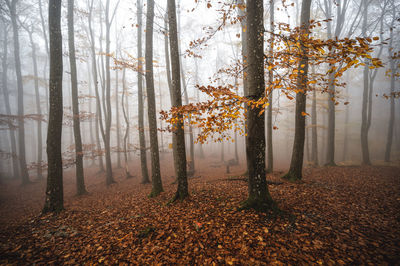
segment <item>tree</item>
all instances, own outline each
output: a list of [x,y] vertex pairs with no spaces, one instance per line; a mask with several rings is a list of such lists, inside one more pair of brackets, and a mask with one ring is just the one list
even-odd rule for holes
[[[5,103],[6,114],[9,116],[11,115],[11,107],[9,98],[8,83],[7,75],[8,69],[8,61],[7,63],[8,55],[8,33],[9,27],[3,24],[3,45],[2,68],[2,85],[3,95]],[[10,125],[9,130],[9,134],[11,145],[11,151],[13,170],[13,174],[14,178],[19,178],[19,164],[17,156],[17,149],[14,130]]]
[[123,71],[122,84],[123,89],[121,102],[123,115],[126,125],[126,127],[123,141],[124,153],[125,174],[126,178],[128,178],[132,177],[129,171],[128,162],[127,150],[128,148],[127,142],[129,133],[129,120],[127,112],[127,107],[125,103],[125,99],[128,94],[126,87],[125,80],[126,70],[124,67]]
[[384,158],[385,162],[389,162],[390,160],[392,146],[395,116],[395,97],[394,93],[395,87],[395,80],[398,70],[398,66],[396,66],[396,61],[394,49],[393,45],[394,31],[395,30],[394,26],[396,15],[396,7],[393,0],[392,3],[392,20],[390,26],[390,39],[388,49],[389,58],[390,72],[390,95],[389,93],[390,101],[390,114],[388,128],[387,138],[386,143],[385,156]]
[[82,195],[87,193],[85,186],[84,180],[83,157],[82,144],[80,124],[80,118],[78,96],[77,68],[76,63],[75,51],[74,28],[74,0],[68,0],[68,37],[69,53],[69,57],[71,76],[71,88],[72,100],[73,122],[73,127],[75,142],[76,173],[76,177],[77,195]]
[[157,131],[156,109],[155,98],[154,84],[153,67],[153,35],[154,13],[154,0],[149,0],[147,4],[146,34],[145,65],[146,63],[146,80],[148,107],[148,116],[150,131],[150,151],[151,155],[152,177],[152,190],[150,196],[153,197],[159,195],[163,190],[161,178],[159,156],[158,140]]
[[47,141],[48,171],[45,204],[44,203],[43,213],[50,212],[60,212],[63,208],[63,172],[61,151],[62,127],[63,109],[62,86],[63,69],[62,48],[61,19],[61,0],[49,0],[49,10],[48,14],[49,22],[50,59],[49,99],[50,105],[48,126]]
[[[180,81],[180,62],[178,42],[177,24],[175,0],[168,0],[168,14],[171,55],[171,59],[172,77],[171,81],[172,89],[172,107],[178,107],[182,106],[182,101]],[[185,142],[183,118],[181,114],[174,126],[173,137],[175,140],[175,146],[173,150],[174,154],[174,161],[176,176],[177,174],[178,186],[177,191],[172,201],[178,200],[182,200],[188,196],[188,186],[186,164],[186,155]]]
[[302,172],[304,152],[305,128],[306,97],[308,68],[308,58],[307,47],[303,44],[308,38],[310,22],[309,23],[310,18],[311,0],[303,0],[301,9],[300,28],[300,49],[302,53],[302,56],[298,66],[297,87],[296,100],[295,123],[295,134],[290,168],[287,174],[283,178],[293,181],[302,179]]
[[[273,156],[272,125],[272,110],[273,92],[272,88],[273,84],[273,71],[272,69],[268,71],[268,85],[271,89],[268,92],[268,102],[269,104],[267,108],[267,172],[272,173],[273,171]],[[269,60],[273,61],[273,48],[275,23],[274,18],[274,10],[275,6],[274,4],[275,0],[270,0],[270,27],[271,35],[270,39],[269,56],[270,56]]]
[[21,70],[20,51],[19,38],[18,33],[17,14],[16,7],[18,0],[6,0],[6,3],[9,9],[13,33],[14,52],[15,68],[17,80],[18,100],[18,140],[19,154],[18,154],[20,165],[20,173],[22,184],[26,184],[30,182],[26,161],[25,146],[25,136],[24,113],[24,100],[23,93],[24,95],[22,76]]
[[[247,108],[247,136],[246,150],[247,160],[248,182],[248,198],[242,205],[243,208],[265,209],[270,209],[275,205],[270,195],[266,181],[265,156],[265,120],[264,112],[260,112],[264,107],[257,107],[253,108],[249,106]],[[263,9],[263,0],[248,0],[246,7],[246,14],[248,30],[247,31],[247,45],[248,51],[247,58],[248,62],[247,66],[248,70],[248,74],[247,78],[249,94],[247,96],[248,98],[257,99],[263,98],[265,94],[264,67],[264,59],[263,46],[264,42]]]
[[[143,65],[141,59],[138,62],[138,70],[137,74],[138,86],[138,125],[139,137],[140,159],[141,165],[142,179],[141,184],[150,183],[147,164],[146,150],[146,146],[144,128],[144,115],[143,92],[143,79],[142,75],[143,69]],[[137,31],[138,35],[137,50],[138,58],[142,58],[142,4],[141,0],[137,0],[137,22],[138,26]]]

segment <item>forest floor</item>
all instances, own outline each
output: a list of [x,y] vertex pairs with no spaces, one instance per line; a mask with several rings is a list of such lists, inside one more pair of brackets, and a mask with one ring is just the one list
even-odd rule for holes
[[[245,172],[243,166],[233,166],[230,174],[226,174],[224,165],[215,163],[217,157],[199,161],[196,175],[189,180],[190,198],[182,202],[167,204],[176,190],[171,161],[164,161],[162,169],[165,192],[155,198],[147,198],[152,184],[140,185],[140,174],[130,179],[124,179],[122,168],[114,171],[117,183],[106,188],[104,173],[97,173],[94,167],[86,169],[86,181],[89,194],[79,197],[74,196],[75,188],[72,169],[65,173],[65,210],[56,216],[52,215],[39,216],[44,202],[45,180],[22,187],[15,181],[3,181],[0,185],[0,264],[73,264],[94,263],[115,264],[119,263],[148,264],[177,264],[194,265],[227,264],[231,265],[298,264],[362,264],[389,265],[400,264],[400,167],[383,166],[326,167],[305,169],[303,182],[291,183],[281,180],[282,171],[269,175],[266,179],[278,182],[268,186],[272,196],[285,215],[274,217],[252,211],[237,211],[239,204],[247,196],[247,184],[241,175]],[[136,161],[131,169],[139,169]]]

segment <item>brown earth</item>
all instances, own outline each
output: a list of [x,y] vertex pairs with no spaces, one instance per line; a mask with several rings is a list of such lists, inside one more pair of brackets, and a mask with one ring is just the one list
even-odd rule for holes
[[85,169],[87,188],[90,194],[79,197],[74,196],[75,186],[72,169],[65,172],[65,211],[56,216],[52,215],[39,216],[44,202],[45,180],[21,187],[18,181],[3,181],[0,185],[0,264],[72,264],[95,263],[114,264],[118,263],[149,264],[208,264],[249,264],[253,265],[277,263],[282,264],[400,264],[400,168],[384,166],[329,167],[305,169],[303,182],[291,183],[280,180],[281,172],[268,175],[267,179],[280,182],[269,187],[272,196],[283,212],[276,217],[252,211],[237,211],[240,201],[246,199],[247,185],[241,176],[245,170],[243,164],[231,167],[231,174],[226,174],[224,165],[218,162],[218,157],[211,157],[197,162],[197,173],[189,181],[190,198],[182,202],[167,204],[176,190],[171,160],[168,155],[163,155],[162,172],[165,192],[156,198],[148,198],[151,188],[151,184],[141,185],[138,162],[131,163],[131,173],[136,176],[130,180],[124,178],[122,169],[115,169],[116,184],[106,188],[104,173],[98,173],[95,167]]

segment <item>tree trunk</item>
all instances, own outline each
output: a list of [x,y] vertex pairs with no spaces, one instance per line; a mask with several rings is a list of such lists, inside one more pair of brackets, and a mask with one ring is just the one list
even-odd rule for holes
[[[5,104],[6,113],[7,115],[11,115],[11,109],[9,100],[8,83],[7,77],[8,65],[7,61],[8,55],[8,44],[7,40],[9,39],[7,37],[8,33],[7,29],[4,25],[3,29],[4,39],[3,37],[4,42],[3,47],[2,70],[2,83],[3,93]],[[19,176],[19,165],[17,153],[17,149],[15,135],[14,130],[11,126],[9,129],[9,134],[11,145],[11,154],[12,158],[13,174],[14,178],[18,178]]]
[[[106,55],[105,60],[105,77],[106,81],[105,85],[105,92],[106,108],[104,109],[105,113],[105,134],[104,143],[105,147],[106,167],[106,184],[110,185],[115,182],[113,178],[112,168],[111,153],[111,138],[110,140],[111,132],[112,113],[111,104],[111,88],[110,65],[110,57]],[[106,31],[106,54],[109,55],[110,53],[110,33],[111,21],[109,17],[109,10],[110,0],[107,0],[106,5],[105,15]]]
[[123,69],[122,86],[122,97],[121,101],[123,116],[125,121],[126,127],[123,142],[124,152],[124,156],[125,174],[126,178],[130,178],[132,177],[129,171],[128,160],[127,152],[128,146],[128,142],[127,142],[129,134],[129,118],[126,111],[126,107],[125,100],[127,93],[125,81],[126,81],[125,76],[126,68]]
[[[272,132],[273,134],[272,125],[272,110],[273,92],[272,88],[273,84],[273,69],[270,69],[268,73],[268,84],[270,89],[268,92],[268,102],[269,104],[267,108],[267,172],[272,174],[273,170],[273,143]],[[275,28],[274,23],[274,4],[275,0],[270,0],[270,32],[271,30],[270,39],[271,41],[269,49],[269,58],[271,64],[273,61],[273,49],[274,37],[273,33]]]
[[[300,91],[296,93],[295,129],[295,132],[293,149],[290,168],[287,174],[283,178],[293,181],[302,179],[302,173],[304,152],[305,130],[305,118],[304,114],[306,110],[306,94],[307,86],[308,64],[307,48],[303,45],[301,45],[302,56],[298,68],[297,89]],[[300,44],[306,38],[308,38],[311,3],[311,0],[304,0],[302,3],[300,27]]]
[[[89,61],[87,61],[88,80],[88,82],[89,96],[91,97],[93,93],[92,90],[92,86],[91,77],[90,71],[91,73]],[[95,139],[93,129],[93,119],[90,119],[89,124],[90,142],[91,145],[95,145]],[[91,161],[92,161],[91,166],[94,166],[95,162],[94,146],[91,147],[94,147],[90,150],[92,150],[91,155],[92,156]],[[93,113],[92,104],[92,100],[90,97],[88,101],[89,105],[89,113],[91,114]],[[97,127],[95,129],[97,132]]]
[[84,179],[83,158],[82,141],[81,137],[79,105],[78,96],[77,68],[76,63],[75,51],[74,32],[74,0],[68,0],[68,33],[69,55],[71,78],[72,109],[73,113],[73,127],[75,143],[76,173],[76,183],[77,195],[82,195],[87,193],[85,186]]
[[[172,106],[177,107],[182,106],[180,75],[180,60],[178,44],[177,22],[175,0],[168,0],[168,10],[169,32],[170,36],[171,58],[172,78],[171,82],[172,86]],[[185,142],[184,129],[183,116],[179,114],[178,121],[174,125],[174,129],[173,134],[176,141],[176,145],[173,151],[176,155],[174,156],[175,162],[175,170],[178,182],[178,188],[173,200],[182,200],[188,196],[188,185],[186,167],[186,159]]]
[[[144,72],[143,69],[142,61],[138,59],[138,68],[139,70],[137,75],[138,83],[138,129],[139,133],[140,153],[141,170],[142,174],[142,179],[141,184],[150,183],[147,164],[146,145],[144,127],[144,114],[143,91],[143,80],[142,76]],[[137,0],[137,9],[138,13],[137,17],[138,29],[138,42],[137,46],[138,54],[138,58],[142,58],[142,4],[141,0]]]
[[9,6],[11,20],[13,32],[14,48],[14,52],[15,68],[17,80],[18,100],[18,141],[19,153],[20,173],[22,184],[30,183],[28,171],[26,162],[25,145],[25,136],[24,113],[23,83],[22,79],[21,66],[20,55],[19,48],[20,50],[19,41],[18,30],[16,9],[16,5],[19,0],[12,0]]
[[313,91],[312,104],[311,124],[312,122],[312,140],[311,159],[312,163],[314,166],[318,166],[318,146],[317,127],[317,112],[316,108],[317,104],[316,99],[316,90],[314,87]]
[[[198,76],[198,67],[197,58],[194,58],[195,64],[195,81],[196,85],[199,85]],[[202,143],[199,143],[198,146],[199,146],[198,151],[198,157],[200,158],[204,158],[204,152]],[[200,94],[198,88],[197,91],[197,102],[200,102]]]
[[[253,208],[259,210],[267,210],[273,208],[275,204],[270,196],[266,180],[265,153],[265,113],[259,114],[262,108],[258,107],[252,108],[247,105],[247,119],[248,131],[247,129],[248,139],[246,145],[248,180],[248,199],[242,203],[242,208]],[[249,0],[246,6],[247,28],[247,44],[248,49],[247,62],[248,74],[247,78],[249,94],[246,96],[255,100],[264,97],[265,93],[263,46],[264,41],[263,34],[264,30],[263,21],[263,0]]]
[[393,8],[393,18],[392,23],[390,29],[390,40],[388,49],[390,64],[391,73],[390,90],[390,113],[387,136],[385,154],[385,159],[384,157],[385,162],[389,162],[390,161],[391,153],[393,138],[394,125],[395,117],[395,99],[393,93],[394,93],[395,85],[395,79],[398,69],[395,64],[395,61],[393,57],[393,36],[394,38],[393,29],[394,31],[393,26],[395,19],[395,8]]
[[153,64],[153,35],[154,13],[154,0],[149,0],[147,3],[146,36],[145,65],[146,63],[146,86],[147,90],[148,110],[148,116],[150,131],[150,147],[151,155],[152,177],[152,191],[150,195],[152,197],[159,195],[163,190],[160,169],[159,152],[158,143],[157,128],[156,111],[155,94],[154,87]]
[[[371,165],[369,153],[368,138],[368,115],[369,81],[369,72],[368,59],[365,59],[365,64],[363,74],[363,80],[364,88],[363,92],[362,109],[361,133],[361,139],[362,159],[362,163],[367,165]],[[367,1],[363,1],[363,12],[362,35],[364,37],[368,37],[366,32],[367,28],[368,12],[368,5]]]
[[61,25],[61,0],[49,0],[49,28],[50,50],[50,75],[49,84],[50,108],[48,125],[47,144],[48,170],[46,194],[46,198],[43,210],[43,213],[50,212],[60,212],[63,208],[63,173],[61,149],[63,110],[62,84],[63,70],[62,44]]
[[118,84],[119,86],[118,77],[118,71],[116,68],[115,73],[116,82],[115,87],[115,95],[116,121],[116,130],[117,148],[117,167],[120,168],[121,168],[121,164],[120,142],[120,126],[119,107],[119,101],[118,96],[119,92]]

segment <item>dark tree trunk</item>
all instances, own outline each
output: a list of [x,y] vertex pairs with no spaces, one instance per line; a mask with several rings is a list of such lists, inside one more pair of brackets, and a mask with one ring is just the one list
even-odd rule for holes
[[146,86],[147,90],[148,110],[148,116],[150,131],[150,149],[151,155],[152,177],[152,191],[150,195],[152,197],[159,195],[163,190],[160,169],[159,153],[158,142],[155,98],[153,68],[153,35],[154,13],[154,0],[149,0],[147,4],[146,37],[145,61],[146,67]]
[[[362,163],[367,165],[371,165],[369,153],[368,138],[368,109],[369,87],[369,72],[368,59],[366,59],[363,74],[363,80],[364,88],[363,92],[362,109],[361,133],[361,139],[362,159]],[[367,28],[368,12],[368,5],[367,1],[363,1],[363,12],[362,35],[364,37],[368,37],[366,32]]]
[[[138,83],[138,129],[139,133],[140,153],[141,170],[142,174],[142,179],[141,184],[150,183],[147,164],[146,145],[144,127],[144,114],[143,91],[143,78],[142,76],[144,72],[142,62],[140,59],[138,62],[138,67],[139,71],[137,75]],[[138,58],[142,58],[142,4],[141,0],[137,0],[137,8],[138,14],[137,18],[138,28],[138,42],[137,46],[138,54]]]
[[390,161],[391,153],[393,138],[394,125],[395,117],[395,99],[393,93],[394,93],[395,85],[395,79],[398,69],[395,64],[395,61],[393,57],[393,39],[394,35],[393,33],[394,29],[393,26],[395,19],[395,8],[393,8],[392,21],[390,29],[390,40],[388,49],[390,64],[391,73],[390,90],[390,114],[388,128],[387,138],[386,142],[385,159],[384,157],[385,162],[389,162]]
[[[295,129],[295,132],[293,149],[290,168],[288,173],[283,177],[291,181],[300,180],[302,177],[302,173],[304,152],[305,130],[305,118],[304,114],[306,110],[306,94],[307,86],[308,64],[307,48],[301,44],[302,57],[299,63],[298,71],[297,86],[299,92],[296,93]],[[301,40],[308,37],[303,35],[309,32],[309,25],[311,4],[311,0],[304,0],[302,3],[300,27],[300,42],[302,42]]]
[[78,96],[77,68],[76,63],[75,51],[74,30],[74,0],[68,0],[68,33],[69,55],[71,78],[72,109],[73,113],[73,127],[75,143],[76,173],[76,183],[77,195],[82,195],[87,193],[85,186],[84,180],[83,157],[82,142],[80,124],[80,118]]
[[[269,104],[267,108],[267,170],[268,174],[273,172],[273,144],[272,131],[273,133],[272,126],[272,109],[273,93],[272,88],[274,76],[273,75],[273,69],[270,69],[268,73],[268,84],[271,89],[268,92],[268,102]],[[273,34],[275,28],[274,23],[274,4],[275,0],[270,0],[270,30]],[[269,49],[269,58],[271,64],[273,61],[273,51],[274,35],[270,33],[270,39],[271,41]]]
[[[182,106],[181,88],[180,81],[180,60],[178,44],[177,24],[175,0],[168,0],[168,12],[169,30],[170,38],[171,56],[172,78],[171,82],[172,88],[172,106],[177,107]],[[174,200],[182,200],[188,196],[188,185],[186,167],[186,159],[185,142],[183,118],[181,114],[178,117],[178,122],[174,126],[174,137],[176,141],[176,145],[173,151],[176,155],[174,156],[175,162],[175,171],[177,176],[178,186],[177,191],[173,199]]]
[[[265,117],[264,113],[260,114],[261,109],[257,107],[253,109],[248,106],[247,111],[248,139],[246,145],[248,180],[248,199],[242,203],[242,208],[253,208],[259,210],[265,210],[273,208],[275,204],[270,196],[266,180],[265,153]],[[247,28],[247,44],[248,49],[247,62],[248,74],[247,79],[249,92],[248,97],[252,99],[258,99],[264,97],[265,93],[263,46],[264,41],[263,34],[264,30],[263,21],[263,0],[249,0],[246,6]]]
[[13,32],[14,48],[14,52],[15,68],[17,80],[18,102],[18,141],[19,153],[20,173],[22,184],[26,184],[30,182],[26,161],[25,146],[25,136],[24,113],[23,83],[22,79],[21,66],[20,55],[19,48],[20,50],[19,41],[18,30],[16,9],[16,5],[19,0],[11,0],[11,3],[7,0],[9,7],[11,20]]
[[63,70],[61,23],[61,0],[49,0],[49,29],[50,51],[50,71],[49,88],[50,104],[47,140],[48,172],[46,194],[46,198],[43,210],[43,213],[50,212],[60,212],[63,208],[63,174],[61,150],[63,109],[62,84]]
[[[8,85],[7,74],[8,68],[8,64],[7,60],[8,56],[8,32],[6,26],[4,26],[3,29],[4,39],[3,37],[4,42],[3,47],[2,70],[2,86],[6,112],[7,115],[11,115],[11,110],[9,98]],[[12,160],[13,170],[13,174],[14,178],[18,178],[19,176],[19,165],[17,153],[17,149],[14,130],[11,126],[9,129],[9,134],[11,145]]]

